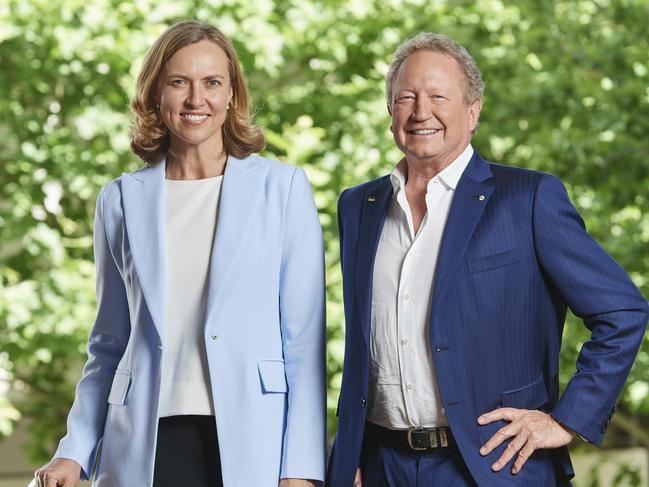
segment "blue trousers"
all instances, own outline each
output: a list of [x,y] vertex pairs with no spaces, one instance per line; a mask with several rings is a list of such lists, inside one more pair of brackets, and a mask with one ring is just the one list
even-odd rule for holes
[[477,487],[471,475],[463,460],[457,447],[441,448],[429,452],[417,453],[406,453],[377,443],[370,440],[365,442],[363,456],[361,463],[363,487]]

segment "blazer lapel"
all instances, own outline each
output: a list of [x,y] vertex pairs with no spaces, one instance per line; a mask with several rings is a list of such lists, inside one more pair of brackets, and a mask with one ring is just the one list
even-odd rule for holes
[[490,198],[494,188],[489,180],[492,176],[491,171],[487,163],[475,152],[458,183],[448,216],[437,262],[433,292],[432,310],[434,314],[438,307],[444,291],[463,255],[477,225]]
[[369,348],[370,339],[371,301],[374,264],[379,241],[389,205],[390,197],[394,191],[388,175],[379,180],[376,186],[368,188],[363,198],[362,205],[357,261],[358,265],[356,296],[363,338]]
[[166,278],[165,274],[164,213],[164,196],[165,160],[152,167],[148,167],[131,174],[123,174],[122,181],[122,188],[123,208],[129,243],[136,271],[149,312],[160,337],[163,337],[164,295]]
[[221,189],[216,228],[211,252],[205,323],[219,323],[219,320],[214,320],[224,285],[229,281],[235,281],[242,277],[238,274],[239,268],[235,263],[243,261],[247,258],[246,253],[248,248],[244,244],[249,227],[252,223],[252,215],[259,211],[263,203],[259,201],[264,195],[264,182],[268,172],[262,170],[263,166],[256,157],[252,156],[242,160],[228,156]]

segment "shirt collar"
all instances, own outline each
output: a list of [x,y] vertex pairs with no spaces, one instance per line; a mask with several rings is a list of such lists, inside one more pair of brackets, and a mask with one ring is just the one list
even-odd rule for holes
[[[448,188],[455,190],[460,178],[473,155],[474,150],[469,143],[462,153],[450,164],[429,181],[429,186],[436,177]],[[407,171],[406,159],[404,157],[397,165],[391,174],[390,178],[395,194],[401,189],[405,187]]]

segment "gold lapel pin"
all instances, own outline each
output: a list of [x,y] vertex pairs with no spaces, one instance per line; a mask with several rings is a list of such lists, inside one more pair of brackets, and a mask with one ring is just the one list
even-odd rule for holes
[[377,199],[373,196],[369,196],[367,200],[369,202],[375,202],[376,200]]

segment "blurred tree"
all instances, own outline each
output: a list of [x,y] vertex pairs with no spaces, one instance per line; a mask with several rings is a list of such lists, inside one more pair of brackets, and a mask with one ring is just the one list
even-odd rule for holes
[[[143,53],[168,24],[185,17],[216,23],[235,43],[257,101],[258,118],[268,137],[267,155],[304,166],[313,185],[325,234],[328,272],[328,359],[330,431],[335,431],[334,411],[338,394],[344,338],[336,221],[336,199],[342,189],[390,171],[401,156],[392,143],[384,95],[384,77],[394,49],[405,39],[423,30],[445,33],[467,46],[482,68],[486,89],[481,125],[472,143],[483,156],[495,161],[552,172],[564,179],[591,232],[631,275],[647,297],[649,293],[649,163],[648,159],[649,43],[646,34],[649,3],[643,0],[517,1],[355,0],[351,1],[181,0],[174,2],[99,0],[6,0],[0,7],[0,182],[0,373],[11,389],[0,397],[0,436],[7,435],[20,414],[30,422],[29,454],[35,462],[47,459],[65,430],[65,419],[84,358],[84,346],[94,313],[91,225],[96,194],[102,184],[141,165],[128,151],[129,101]],[[645,340],[613,423],[622,434],[608,435],[616,440],[649,446],[649,338]],[[561,381],[569,379],[586,329],[571,318],[564,335]]]

